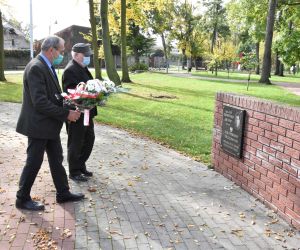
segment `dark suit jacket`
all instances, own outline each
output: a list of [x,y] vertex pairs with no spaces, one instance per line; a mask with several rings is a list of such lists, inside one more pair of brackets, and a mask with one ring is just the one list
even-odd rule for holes
[[31,60],[25,69],[23,77],[23,102],[21,112],[17,124],[16,131],[29,137],[41,139],[53,139],[59,136],[63,123],[67,119],[69,112],[68,110],[63,108],[62,100],[57,100],[56,95],[61,93],[61,89],[58,82],[42,57],[39,54],[37,57]]
[[[87,67],[83,67],[76,62],[75,60],[71,60],[68,64],[64,70],[64,72],[62,78],[62,84],[64,92],[68,93],[66,89],[75,89],[78,83],[82,82],[86,83],[89,80],[93,79],[93,77]],[[90,110],[90,116],[93,117],[97,115],[97,109],[96,107]]]

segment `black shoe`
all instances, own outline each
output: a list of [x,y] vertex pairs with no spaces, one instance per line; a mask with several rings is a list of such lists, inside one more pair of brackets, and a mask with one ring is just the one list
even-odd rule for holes
[[93,173],[87,170],[81,170],[81,173],[86,177],[92,177],[93,175]]
[[78,175],[70,175],[69,178],[75,181],[84,182],[88,181],[88,178],[83,175],[84,174],[80,174]]
[[28,210],[37,211],[44,210],[45,208],[43,204],[32,200],[23,201],[19,199],[17,199],[16,202],[16,207],[20,209],[24,209]]
[[73,201],[78,201],[84,198],[85,196],[84,194],[80,193],[76,193],[66,192],[68,193],[58,194],[56,195],[56,199],[58,203],[61,203]]

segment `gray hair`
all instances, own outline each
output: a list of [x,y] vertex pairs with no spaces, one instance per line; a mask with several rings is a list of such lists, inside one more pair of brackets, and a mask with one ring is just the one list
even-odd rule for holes
[[79,53],[72,51],[71,52],[72,58],[74,59],[77,55]]
[[48,50],[52,47],[53,48],[58,49],[59,45],[64,43],[64,39],[61,38],[57,36],[53,35],[54,36],[48,36],[43,42],[41,46],[41,50],[43,51],[47,51]]

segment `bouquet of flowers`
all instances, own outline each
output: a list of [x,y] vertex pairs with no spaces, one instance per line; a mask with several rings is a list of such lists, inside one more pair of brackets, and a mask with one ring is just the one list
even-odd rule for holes
[[64,104],[71,107],[74,107],[84,113],[84,125],[87,126],[89,125],[89,116],[90,110],[94,107],[100,102],[106,99],[109,94],[116,91],[115,84],[111,81],[107,80],[101,81],[97,79],[93,79],[86,82],[87,83],[81,82],[77,85],[75,89],[69,89],[67,90],[69,94],[65,93],[61,94],[64,99]]

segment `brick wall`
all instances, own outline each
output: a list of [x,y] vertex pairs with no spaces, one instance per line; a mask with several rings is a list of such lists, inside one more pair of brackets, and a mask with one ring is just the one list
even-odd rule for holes
[[[300,108],[295,108],[281,105],[251,97],[225,93],[217,93],[216,98],[212,152],[212,164],[216,170],[256,197],[268,206],[274,210],[289,223],[300,230]],[[243,155],[241,159],[235,158],[223,151],[220,144],[221,138],[223,104],[234,106],[246,110],[246,114]]]

